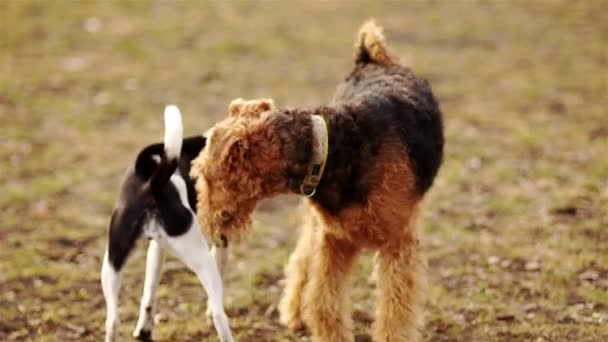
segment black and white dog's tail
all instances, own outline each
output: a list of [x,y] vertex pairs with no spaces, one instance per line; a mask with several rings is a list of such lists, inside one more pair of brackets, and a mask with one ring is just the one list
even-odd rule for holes
[[165,108],[164,117],[165,124],[164,145],[164,152],[161,158],[160,164],[156,171],[152,176],[150,183],[151,190],[154,194],[158,194],[163,188],[177,168],[178,167],[182,144],[183,128],[182,124],[181,113],[177,107],[173,105],[169,105]]
[[[139,177],[150,180],[150,188],[153,194],[158,194],[169,180],[178,167],[182,146],[183,127],[182,122],[181,113],[177,106],[173,105],[169,105],[165,107],[164,117],[165,125],[164,144],[155,144],[147,147],[138,154],[135,166],[135,172]],[[161,156],[159,165],[158,158],[159,154]]]

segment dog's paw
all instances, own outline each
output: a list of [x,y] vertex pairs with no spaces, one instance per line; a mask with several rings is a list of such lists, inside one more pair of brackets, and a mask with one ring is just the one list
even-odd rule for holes
[[354,339],[355,341],[356,342],[372,342],[373,340],[371,336],[367,334],[357,334]]
[[141,341],[148,342],[152,342],[152,332],[149,330],[142,329],[142,330],[134,332],[133,337],[138,340]]
[[279,310],[279,321],[282,325],[295,332],[301,331],[306,329],[305,325],[300,315],[296,313],[291,312],[287,312],[284,310]]

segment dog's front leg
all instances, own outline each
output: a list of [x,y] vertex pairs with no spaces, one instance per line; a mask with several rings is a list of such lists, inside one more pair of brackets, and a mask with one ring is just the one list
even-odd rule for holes
[[[221,278],[225,277],[225,268],[228,261],[228,247],[219,247],[216,245],[214,245],[211,250],[211,254],[215,261]],[[206,316],[209,323],[213,323],[211,296],[208,296],[207,306],[206,311]]]
[[359,249],[348,241],[339,239],[321,230],[315,231],[314,245],[310,247],[314,249],[314,256],[311,260],[309,272],[309,280],[305,290],[303,312],[306,325],[311,329],[313,342],[354,342],[352,331],[352,321],[350,315],[348,298],[350,286],[349,277]]
[[143,341],[147,341],[151,340],[154,323],[154,315],[156,308],[155,294],[159,283],[162,260],[162,253],[159,244],[154,240],[150,240],[147,254],[146,265],[144,288],[140,306],[139,318],[133,334],[133,337]]
[[224,311],[223,302],[223,291],[221,278],[215,261],[213,257],[209,252],[208,245],[200,229],[197,225],[193,225],[185,234],[178,236],[166,236],[161,240],[166,247],[187,266],[195,273],[203,285],[208,295],[212,314],[212,320],[221,342],[232,342],[233,340],[227,317]]
[[278,306],[280,317],[280,323],[295,331],[304,328],[304,324],[302,318],[303,293],[309,279],[309,270],[311,261],[317,251],[310,247],[314,244],[315,226],[306,226],[301,228],[300,236],[295,249],[289,258],[285,271],[286,280],[284,292]]

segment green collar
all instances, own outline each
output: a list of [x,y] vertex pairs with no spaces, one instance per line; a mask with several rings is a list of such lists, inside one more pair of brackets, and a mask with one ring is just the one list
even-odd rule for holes
[[300,187],[300,193],[307,197],[313,197],[320,182],[326,165],[329,147],[329,141],[327,124],[324,118],[318,115],[311,115],[313,147],[312,157],[305,177]]

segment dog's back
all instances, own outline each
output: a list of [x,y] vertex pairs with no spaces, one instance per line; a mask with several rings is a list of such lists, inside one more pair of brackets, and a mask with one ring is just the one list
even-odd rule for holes
[[406,149],[415,172],[417,190],[424,194],[431,186],[442,161],[444,141],[441,112],[427,81],[416,76],[409,68],[399,65],[390,55],[386,47],[381,29],[371,21],[361,27],[355,48],[355,68],[347,78],[338,88],[333,100],[334,104],[344,106],[347,112],[351,114],[355,123],[359,125],[357,134],[362,140],[361,145],[372,144],[371,151],[379,149],[384,137],[397,136]]
[[[189,175],[192,161],[201,151],[205,147],[206,141],[206,137],[200,135],[183,138],[182,147],[178,163],[179,172],[186,184],[188,200],[192,210],[196,211],[196,192],[194,188],[193,183]],[[133,166],[128,169],[123,188],[130,177],[137,179],[130,182],[147,182],[159,166],[164,150],[164,143],[156,143],[148,146],[140,151]]]

